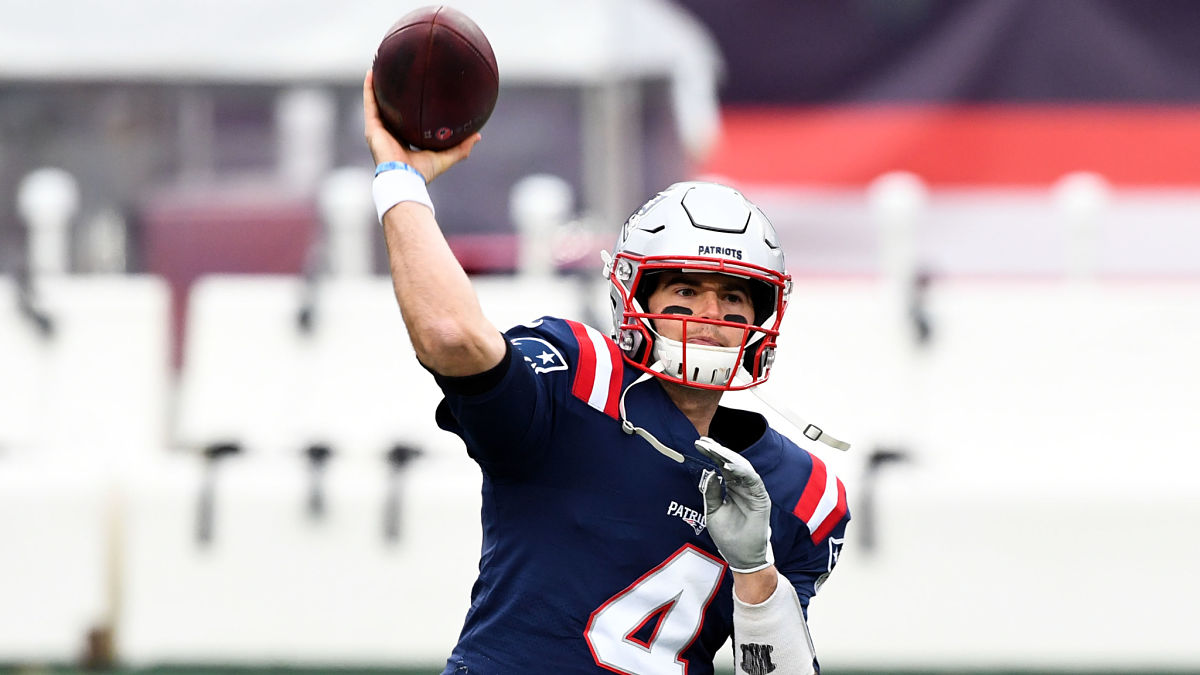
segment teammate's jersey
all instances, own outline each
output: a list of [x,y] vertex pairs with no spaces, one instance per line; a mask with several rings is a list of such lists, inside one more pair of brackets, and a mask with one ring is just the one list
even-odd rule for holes
[[[654,378],[632,385],[624,400],[628,419],[687,457],[682,465],[657,452],[644,439],[622,432],[618,410],[619,397],[641,372],[625,367],[615,344],[600,332],[575,322],[546,318],[505,333],[513,347],[507,373],[487,392],[463,396],[449,391],[438,412],[439,425],[463,437],[469,454],[482,468],[482,554],[465,626],[443,673],[502,674],[615,672],[648,675],[713,673],[713,655],[732,634],[732,575],[705,528],[699,478],[714,465],[693,448],[699,434]],[[772,499],[771,538],[777,568],[792,582],[804,607],[836,562],[849,514],[843,485],[818,459],[770,428],[759,414],[721,408],[712,422],[713,438],[743,453],[761,475]]]

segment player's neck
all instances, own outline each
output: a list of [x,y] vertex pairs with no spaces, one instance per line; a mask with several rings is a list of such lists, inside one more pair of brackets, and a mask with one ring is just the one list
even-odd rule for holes
[[700,435],[704,436],[708,435],[710,424],[717,409],[723,392],[684,386],[674,383],[659,380],[668,396],[679,410],[690,420]]

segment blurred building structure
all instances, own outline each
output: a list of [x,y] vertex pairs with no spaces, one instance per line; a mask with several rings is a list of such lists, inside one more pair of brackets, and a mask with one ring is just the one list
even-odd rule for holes
[[1069,172],[1097,172],[1118,189],[1114,208],[1103,221],[1100,272],[1124,277],[1189,276],[1200,273],[1194,193],[1200,182],[1200,128],[1194,123],[1200,107],[1200,44],[1192,37],[1200,24],[1200,6],[1183,0],[1147,4],[1114,0],[998,0],[883,2],[864,0],[836,3],[758,0],[753,9],[713,0],[683,1],[712,30],[727,64],[721,90],[723,135],[701,170],[731,178],[762,197],[784,232],[793,237],[793,270],[821,274],[872,273],[874,237],[861,206],[861,190],[878,176],[891,171],[912,171],[937,191],[921,241],[922,254],[931,268],[950,275],[1053,276],[1061,270],[1063,231],[1045,213],[1045,190]]
[[[0,192],[12,194],[25,173],[47,165],[73,172],[82,188],[81,206],[71,237],[71,270],[82,272],[144,272],[164,276],[172,287],[178,335],[191,282],[204,273],[300,273],[318,264],[321,229],[316,202],[318,181],[335,167],[369,165],[361,128],[361,80],[387,27],[418,3],[360,2],[341,8],[321,2],[135,2],[15,3],[0,31]],[[529,0],[519,6],[480,2],[457,2],[489,35],[501,64],[502,95],[486,130],[489,150],[433,186],[441,220],[465,266],[472,272],[512,272],[518,254],[507,209],[510,189],[527,174],[548,173],[564,178],[575,192],[584,224],[606,241],[648,190],[686,176],[715,137],[718,119],[715,83],[720,60],[713,41],[697,22],[672,5],[658,1],[576,2],[564,14],[553,1]],[[15,209],[0,208],[0,269],[17,269],[25,237]],[[124,236],[119,260],[97,254],[94,232],[115,220]],[[376,234],[374,269],[385,270],[382,240]]]

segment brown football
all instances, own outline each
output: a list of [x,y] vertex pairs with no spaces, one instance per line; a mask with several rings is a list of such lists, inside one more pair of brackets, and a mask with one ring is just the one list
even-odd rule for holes
[[490,43],[480,28],[462,12],[443,5],[420,8],[408,13],[391,27],[377,49],[373,65],[374,91],[385,127],[397,138],[415,147],[436,150],[451,148],[481,129],[490,116],[497,101],[499,84],[497,63]]

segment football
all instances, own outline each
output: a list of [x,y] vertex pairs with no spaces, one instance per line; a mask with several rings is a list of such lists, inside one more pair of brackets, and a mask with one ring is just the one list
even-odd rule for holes
[[439,150],[453,147],[482,128],[490,116],[497,101],[499,84],[497,63],[491,45],[482,30],[462,12],[444,5],[424,7],[406,14],[390,28],[378,47],[372,67],[374,91],[384,125],[396,138],[417,148]]

